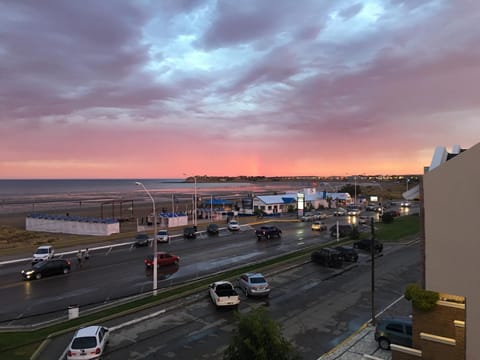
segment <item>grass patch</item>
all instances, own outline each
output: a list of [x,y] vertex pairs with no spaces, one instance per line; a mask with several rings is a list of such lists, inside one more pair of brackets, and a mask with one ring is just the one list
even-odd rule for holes
[[395,217],[393,223],[387,224],[380,223],[376,225],[377,229],[375,235],[376,238],[382,241],[396,241],[412,237],[418,234],[420,230],[420,217],[417,215],[406,215],[408,216]]

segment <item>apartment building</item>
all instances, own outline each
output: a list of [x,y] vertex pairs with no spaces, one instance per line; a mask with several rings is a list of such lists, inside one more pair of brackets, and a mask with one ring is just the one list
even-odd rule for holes
[[425,244],[425,289],[438,292],[440,299],[432,311],[422,312],[413,308],[413,349],[392,345],[392,360],[417,360],[421,359],[436,360],[480,360],[480,349],[476,342],[480,337],[480,205],[480,143],[466,150],[456,146],[451,153],[442,148],[437,148],[430,167],[424,176],[423,183]]

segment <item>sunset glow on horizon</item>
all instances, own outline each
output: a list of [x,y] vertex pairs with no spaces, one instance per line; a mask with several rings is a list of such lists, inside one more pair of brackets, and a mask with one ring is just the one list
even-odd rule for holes
[[323,2],[316,0],[298,2],[277,0],[105,1],[87,0],[82,2],[55,0],[45,2],[0,0],[0,20],[2,24],[0,77],[0,179],[183,178],[183,174],[215,176],[340,176],[360,174],[421,174],[429,164],[436,146],[469,148],[480,141],[480,106],[478,91],[480,80],[480,33],[477,29],[480,2],[431,0],[401,1],[347,1]]

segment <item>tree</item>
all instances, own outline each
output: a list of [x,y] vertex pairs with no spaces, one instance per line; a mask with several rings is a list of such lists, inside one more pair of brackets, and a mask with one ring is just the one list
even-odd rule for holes
[[355,193],[355,187],[357,196],[361,194],[361,188],[357,183],[356,186],[353,184],[346,184],[339,189],[339,192],[342,193],[348,193],[353,197]]
[[223,360],[300,360],[301,358],[292,345],[282,336],[280,325],[270,318],[263,307],[258,307],[252,309],[248,314],[242,315],[237,313],[238,328],[233,331],[232,337],[229,345],[223,355]]

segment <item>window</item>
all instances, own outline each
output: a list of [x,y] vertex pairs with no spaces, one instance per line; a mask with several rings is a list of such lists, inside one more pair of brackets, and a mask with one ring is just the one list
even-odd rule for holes
[[403,333],[403,326],[402,324],[398,324],[390,323],[392,324],[388,324],[386,327],[387,330],[400,333]]

